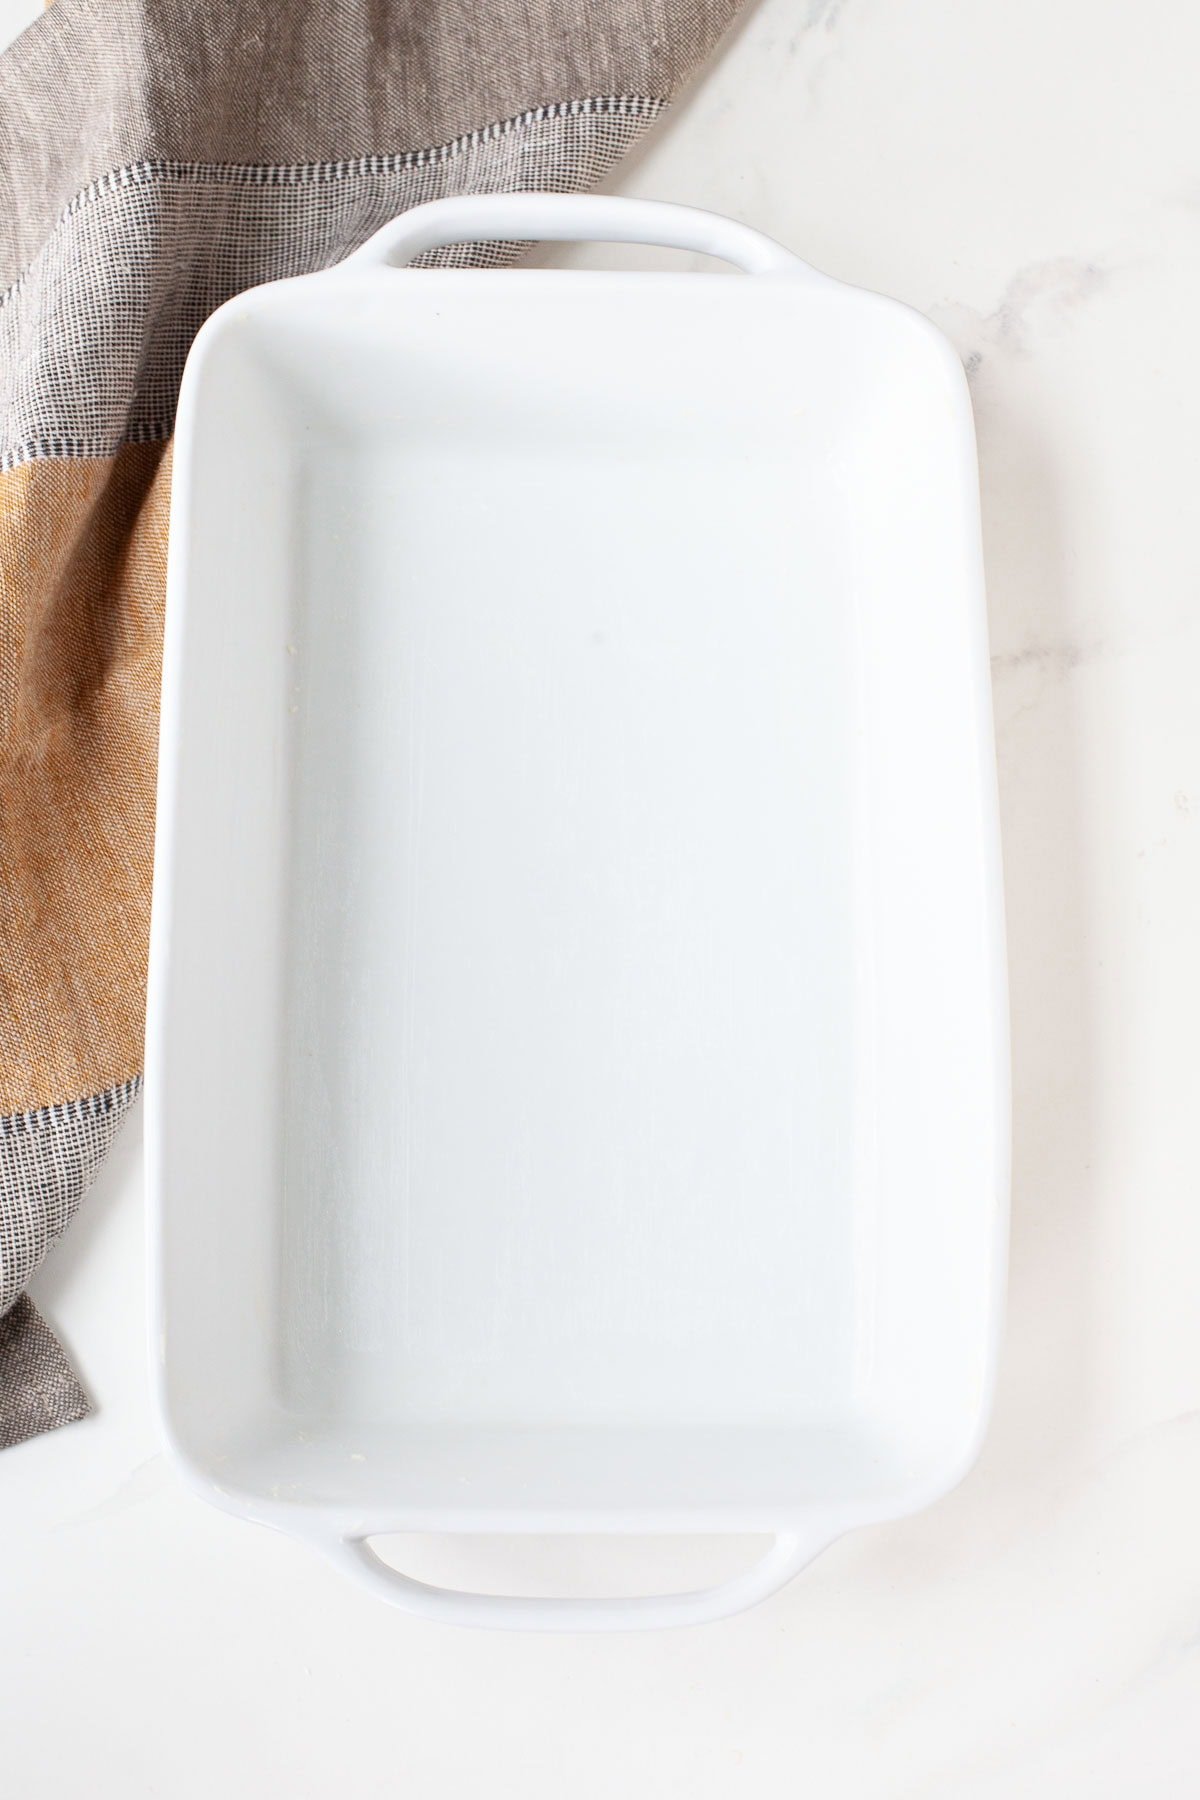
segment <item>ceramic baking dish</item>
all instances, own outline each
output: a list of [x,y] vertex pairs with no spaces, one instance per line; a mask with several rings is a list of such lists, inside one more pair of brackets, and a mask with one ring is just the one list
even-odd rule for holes
[[[218,1505],[318,1543],[353,1575],[409,1611],[479,1625],[594,1630],[683,1623],[728,1614],[771,1592],[841,1532],[923,1508],[960,1480],[981,1441],[998,1339],[1007,1179],[1007,1076],[1000,875],[974,444],[963,369],[936,329],[900,304],[827,280],[742,225],[676,207],[604,198],[505,196],[442,201],[401,216],[337,269],[244,293],[206,323],[187,362],[176,440],[147,1064],[155,1364],[165,1434],[187,1479]],[[765,1533],[774,1541],[748,1573],[703,1593],[573,1600],[442,1592],[381,1561],[367,1539],[402,1533]],[[591,239],[669,244],[727,259],[742,274],[404,268],[429,248],[472,240]]]

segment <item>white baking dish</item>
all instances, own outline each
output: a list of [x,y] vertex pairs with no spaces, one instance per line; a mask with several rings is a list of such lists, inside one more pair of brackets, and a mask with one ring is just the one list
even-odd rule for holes
[[[338,269],[242,294],[204,326],[186,367],[176,443],[147,1067],[155,1354],[165,1433],[186,1476],[210,1500],[317,1542],[357,1577],[412,1612],[480,1625],[603,1630],[711,1619],[762,1598],[846,1529],[922,1508],[960,1479],[980,1445],[997,1349],[1007,1181],[1007,1080],[1000,874],[972,421],[961,366],[936,330],[902,305],[826,280],[741,225],[682,209],[613,199],[505,196],[440,202],[402,216]],[[749,1574],[705,1593],[614,1601],[461,1595],[418,1584],[378,1559],[368,1537],[408,1532],[770,1532],[777,1541]],[[751,276],[410,269],[399,266],[430,246],[485,238],[642,240],[710,251]]]

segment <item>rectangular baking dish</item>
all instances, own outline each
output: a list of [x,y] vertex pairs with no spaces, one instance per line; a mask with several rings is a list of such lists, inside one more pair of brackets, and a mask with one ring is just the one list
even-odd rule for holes
[[[1008,1111],[1001,887],[973,430],[962,367],[936,329],[900,304],[826,279],[742,225],[680,208],[614,199],[511,195],[438,202],[400,217],[337,269],[243,293],[204,325],[185,372],[175,452],[147,1062],[154,1361],[164,1432],[186,1478],[218,1505],[310,1540],[400,1607],[453,1622],[573,1630],[684,1623],[736,1611],[774,1589],[846,1529],[923,1508],[960,1479],[979,1447],[993,1378],[1004,1262]],[[366,1540],[390,1532],[772,1533],[760,1564],[704,1593],[573,1600],[441,1592],[383,1563]],[[725,257],[740,275],[403,267],[448,243],[540,239],[655,241]]]

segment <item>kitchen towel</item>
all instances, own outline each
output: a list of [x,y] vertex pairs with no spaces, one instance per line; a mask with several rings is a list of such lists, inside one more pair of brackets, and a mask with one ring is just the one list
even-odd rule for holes
[[[208,313],[241,288],[335,263],[399,210],[448,193],[584,189],[598,182],[643,135],[731,20],[741,0],[165,0],[59,0],[0,59],[0,1446],[85,1415],[90,1404],[63,1351],[24,1289],[77,1207],[140,1088],[171,433],[179,379],[190,341]],[[498,263],[516,253],[510,246],[444,252],[446,260]],[[213,1181],[221,1180],[221,1120],[212,1119]]]

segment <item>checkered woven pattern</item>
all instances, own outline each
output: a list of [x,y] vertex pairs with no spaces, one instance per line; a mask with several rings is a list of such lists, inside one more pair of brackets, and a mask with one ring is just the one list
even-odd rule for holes
[[[28,1299],[27,1285],[84,1196],[140,1086],[171,432],[181,370],[193,335],[214,307],[249,285],[332,265],[395,213],[439,195],[517,190],[580,191],[605,178],[727,26],[741,0],[528,0],[486,8],[471,0],[246,0],[200,8],[191,0],[60,0],[0,58],[0,489],[0,1447],[84,1415],[89,1404],[59,1345]],[[439,261],[493,265],[512,260],[520,246],[476,244],[437,253]]]
[[[341,259],[399,211],[440,195],[516,190],[575,191],[594,185],[663,108],[650,96],[597,96],[536,109],[428,150],[318,164],[249,166],[144,161],[107,173],[73,200],[30,267],[0,300],[0,468],[41,457],[110,455],[124,443],[157,441],[169,436],[186,348],[209,313],[230,296],[256,283],[324,268]],[[513,259],[510,245],[458,246],[436,254],[439,262],[494,266]],[[168,292],[161,289],[162,269],[178,272]]]

